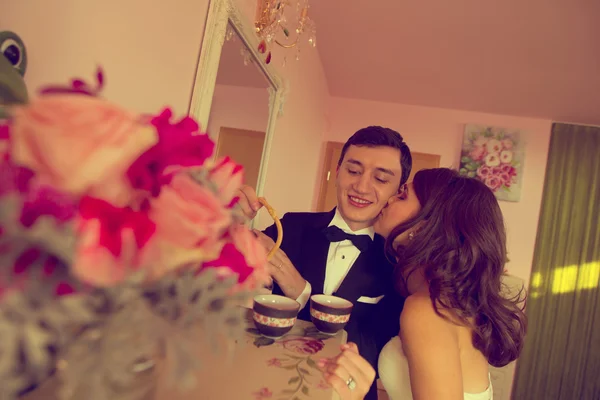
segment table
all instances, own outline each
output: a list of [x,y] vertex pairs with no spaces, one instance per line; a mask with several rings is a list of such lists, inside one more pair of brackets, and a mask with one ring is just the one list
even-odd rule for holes
[[[229,361],[224,360],[222,353],[218,355],[206,348],[202,349],[200,357],[203,364],[199,372],[196,386],[189,391],[181,392],[175,388],[164,384],[165,375],[158,372],[156,392],[145,397],[144,400],[329,400],[337,400],[338,396],[323,380],[321,371],[317,368],[316,363],[319,359],[333,357],[339,354],[341,345],[346,343],[347,336],[345,331],[341,331],[334,335],[327,335],[319,332],[312,323],[298,320],[290,332],[278,340],[269,339],[261,336],[255,328],[251,318],[251,310],[247,311],[247,328],[243,339],[234,344],[233,358]],[[57,380],[51,379],[39,390],[27,396],[27,400],[57,400]],[[160,360],[158,367],[159,372],[164,362]]]
[[217,362],[216,368],[203,368],[201,385],[189,399],[216,400],[336,400],[338,396],[324,381],[316,363],[320,359],[338,355],[342,344],[346,343],[347,336],[345,331],[341,331],[334,335],[327,335],[319,332],[310,322],[298,320],[290,332],[278,340],[269,339],[260,335],[249,317],[247,331],[243,340],[236,344],[232,363]]

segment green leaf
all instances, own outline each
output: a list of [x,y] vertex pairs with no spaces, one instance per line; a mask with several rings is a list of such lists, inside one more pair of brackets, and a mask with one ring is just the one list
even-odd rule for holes
[[303,368],[299,368],[299,371],[303,373],[303,374],[310,375],[309,371]]
[[478,169],[479,166],[475,163],[467,163],[469,164],[465,164],[464,167],[465,168],[470,171],[474,171]]
[[273,344],[274,342],[275,344],[275,340],[261,336],[262,337],[257,337],[254,341],[254,345],[259,348],[264,346],[268,346]]
[[296,365],[290,365],[282,367],[287,370],[292,370],[296,369]]
[[313,359],[309,358],[306,361],[308,366],[315,369],[319,370],[318,366],[317,365]]
[[467,175],[468,171],[466,168],[460,168],[459,173],[462,175]]
[[309,390],[307,386],[302,386],[302,393],[308,396],[309,394]]
[[477,175],[476,171],[469,171],[467,174],[468,177],[473,178],[477,176]]
[[465,163],[464,164],[472,162],[472,159],[469,157],[465,156],[461,158],[461,163]]
[[301,379],[300,378],[299,376],[294,376],[296,377],[293,377],[288,380],[288,384],[292,384],[297,382]]

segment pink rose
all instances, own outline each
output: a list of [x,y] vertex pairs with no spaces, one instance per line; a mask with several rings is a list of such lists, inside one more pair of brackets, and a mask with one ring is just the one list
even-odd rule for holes
[[265,249],[254,235],[246,226],[239,224],[235,224],[230,228],[229,233],[232,242],[236,250],[243,256],[245,264],[251,269],[249,270],[243,265],[239,265],[229,262],[227,266],[234,272],[239,274],[239,281],[244,283],[243,287],[247,289],[255,289],[269,283],[270,277],[266,269],[267,260]]
[[477,174],[479,178],[483,180],[489,175],[492,173],[492,169],[484,164],[477,169]]
[[502,186],[503,182],[501,178],[501,177],[494,175],[490,175],[488,176],[487,176],[484,182],[491,190],[495,192],[496,191]]
[[509,174],[505,173],[501,173],[500,176],[504,186],[508,188],[511,186],[512,182],[512,178]]
[[231,214],[210,190],[202,186],[185,173],[179,173],[172,176],[170,183],[163,186],[159,196],[150,200],[149,211],[150,218],[156,225],[156,245],[143,255],[145,262],[161,269],[155,273],[161,274],[177,268],[192,264],[198,264],[204,261],[216,258],[221,251],[224,235],[231,222]]
[[217,190],[222,202],[229,207],[233,206],[237,201],[238,199],[234,197],[236,190],[240,187],[243,182],[243,167],[240,165],[232,161],[230,157],[224,157],[218,161],[216,165],[210,170],[210,178],[217,186]]
[[502,173],[505,173],[511,176],[516,176],[517,174],[516,168],[510,165],[503,165],[499,168],[501,168]]
[[11,155],[14,161],[33,170],[43,183],[76,195],[90,194],[118,203],[126,202],[130,192],[129,184],[124,178],[125,171],[136,158],[157,141],[156,130],[150,125],[141,124],[137,116],[105,101],[93,97],[70,94],[45,96],[33,101],[29,105],[14,108],[13,119],[10,129]]
[[244,256],[248,264],[249,265],[255,268],[262,268],[267,264],[266,252],[263,245],[259,241],[257,237],[245,226],[240,224],[234,224],[229,231],[233,242],[236,247]]
[[487,152],[486,148],[483,146],[477,146],[472,149],[470,153],[470,157],[475,161],[480,161],[486,156]]

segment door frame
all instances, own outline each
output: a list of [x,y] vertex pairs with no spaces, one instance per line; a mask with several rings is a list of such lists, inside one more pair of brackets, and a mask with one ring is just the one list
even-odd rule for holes
[[317,205],[317,211],[324,211],[325,202],[326,198],[325,196],[328,183],[333,174],[334,179],[336,171],[332,171],[328,168],[331,164],[334,151],[338,149],[342,149],[345,143],[328,141],[326,145],[325,153],[323,161],[323,172],[322,172],[319,195]]

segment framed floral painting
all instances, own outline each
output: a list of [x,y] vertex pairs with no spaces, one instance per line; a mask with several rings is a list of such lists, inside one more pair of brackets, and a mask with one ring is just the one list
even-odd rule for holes
[[524,133],[518,130],[487,126],[467,124],[465,128],[460,165],[460,174],[478,179],[486,184],[494,193],[498,200],[517,202],[520,201],[524,158]]

